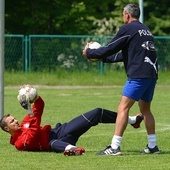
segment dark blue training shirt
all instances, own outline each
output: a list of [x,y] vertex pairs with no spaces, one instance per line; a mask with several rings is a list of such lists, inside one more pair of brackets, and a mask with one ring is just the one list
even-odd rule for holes
[[105,46],[103,46],[98,49],[87,49],[86,54],[89,59],[92,58],[98,58],[103,60],[103,62],[109,62],[111,63],[123,61],[128,78],[158,78],[158,67],[157,58],[154,45],[154,38],[149,29],[149,28],[138,21],[132,21],[131,23],[123,25],[119,30],[115,37]]

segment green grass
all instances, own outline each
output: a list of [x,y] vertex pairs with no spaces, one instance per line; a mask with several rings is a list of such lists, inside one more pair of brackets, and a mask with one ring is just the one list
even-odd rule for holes
[[94,71],[87,72],[85,71],[80,72],[78,71],[72,71],[58,70],[55,72],[50,73],[46,72],[35,72],[31,73],[15,72],[5,72],[4,77],[4,84],[5,86],[18,85],[25,82],[26,83],[42,85],[48,85],[52,86],[59,85],[89,85],[98,85],[96,86],[105,85],[114,85],[112,84],[118,85],[123,84],[121,83],[125,81],[126,76],[124,72],[124,70],[112,72],[109,72],[101,74],[101,73]]
[[[4,77],[4,85],[7,86],[19,86],[24,83],[29,84],[27,83],[34,85],[43,85],[54,86],[58,85],[63,86],[69,85],[74,86],[105,86],[122,85],[125,83],[126,77],[124,70],[118,70],[120,71],[115,70],[109,71],[105,71],[105,73],[101,74],[100,72],[96,71],[72,71],[58,70],[55,72],[50,73],[43,71],[45,72],[22,73],[24,72],[5,72]],[[170,71],[160,71],[159,73],[159,77],[158,84],[161,85],[166,85],[170,84]]]
[[[168,81],[165,76],[165,81],[161,80],[161,84],[158,83],[156,88],[155,95],[152,106],[152,112],[154,113],[156,121],[157,141],[158,145],[163,154],[157,155],[142,155],[138,152],[145,147],[147,143],[147,137],[143,122],[140,129],[134,129],[130,126],[128,126],[125,132],[121,148],[123,155],[116,157],[98,156],[94,154],[99,151],[105,148],[106,144],[110,144],[113,135],[114,125],[102,124],[92,128],[79,139],[77,146],[83,146],[86,150],[85,155],[76,157],[66,157],[62,154],[38,152],[19,152],[11,145],[9,145],[9,134],[1,131],[0,134],[1,137],[0,142],[1,163],[0,168],[2,170],[56,170],[109,170],[113,169],[122,170],[144,170],[142,169],[151,170],[159,170],[157,169],[166,170],[170,168],[170,148],[169,144],[170,128],[170,119],[169,115],[170,111],[170,87],[167,83]],[[62,123],[70,120],[76,116],[87,111],[99,106],[107,109],[116,110],[120,96],[122,88],[121,86],[115,87],[106,87],[104,86],[84,88],[77,88],[77,89],[65,87],[60,88],[54,87],[44,88],[40,86],[38,88],[38,92],[43,98],[46,104],[42,121],[42,125],[49,124],[53,126],[58,122]],[[41,84],[40,78],[27,79],[34,75],[30,75],[27,77],[15,82],[13,77],[13,83],[7,83],[5,89],[5,113],[9,113],[16,117],[20,122],[25,114],[25,110],[20,107],[16,99],[18,89],[17,87],[11,88],[7,86],[11,85],[21,85],[23,81],[25,83],[30,82],[30,84],[46,85],[45,81]],[[136,103],[130,111],[130,115],[138,114],[138,107]],[[106,82],[100,84],[110,85],[114,85],[114,78],[111,83],[107,84],[109,78],[106,76],[101,78],[104,81],[106,77]],[[58,85],[64,84],[63,78],[62,81]],[[79,85],[78,80],[74,80],[77,81],[76,85]],[[124,80],[120,80],[121,84]],[[118,78],[123,77],[123,74]],[[64,85],[70,85],[69,83]]]

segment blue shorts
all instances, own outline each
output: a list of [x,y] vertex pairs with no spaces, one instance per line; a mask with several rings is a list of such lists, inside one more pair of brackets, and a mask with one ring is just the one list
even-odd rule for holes
[[144,78],[146,79],[129,79],[127,80],[123,90],[122,95],[132,99],[136,101],[140,100],[140,99],[148,103],[151,102],[154,94],[155,84],[156,86],[157,79],[150,79]]

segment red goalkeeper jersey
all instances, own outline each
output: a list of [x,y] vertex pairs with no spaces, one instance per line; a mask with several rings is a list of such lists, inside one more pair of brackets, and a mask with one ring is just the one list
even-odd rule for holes
[[51,129],[51,127],[50,125],[46,125],[42,127],[40,126],[41,122],[41,118],[43,113],[44,106],[44,102],[40,96],[39,96],[37,100],[34,103],[32,108],[34,115],[35,116],[26,115],[21,124],[21,129],[12,136],[10,142],[13,146],[14,144],[17,149],[17,150],[26,151],[48,151],[50,150],[49,139],[49,133]]

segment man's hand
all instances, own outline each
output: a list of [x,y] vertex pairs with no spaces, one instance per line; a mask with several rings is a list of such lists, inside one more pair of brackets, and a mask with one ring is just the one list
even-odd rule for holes
[[87,59],[88,59],[86,55],[86,51],[88,47],[89,49],[89,43],[87,43],[82,53],[86,60]]
[[30,104],[29,99],[27,95],[23,94],[22,95],[18,95],[18,100],[20,104],[24,109],[28,111],[28,114],[33,114],[31,107],[31,102]]
[[28,114],[32,114],[33,113],[31,108],[31,104],[35,102],[38,97],[38,94],[36,88],[33,87],[29,85],[23,85],[18,92],[18,96],[17,97],[20,104],[24,109],[28,110]]
[[30,108],[30,104],[31,105],[28,98],[25,94],[21,95],[18,95],[18,98],[19,102],[24,109],[26,109]]

